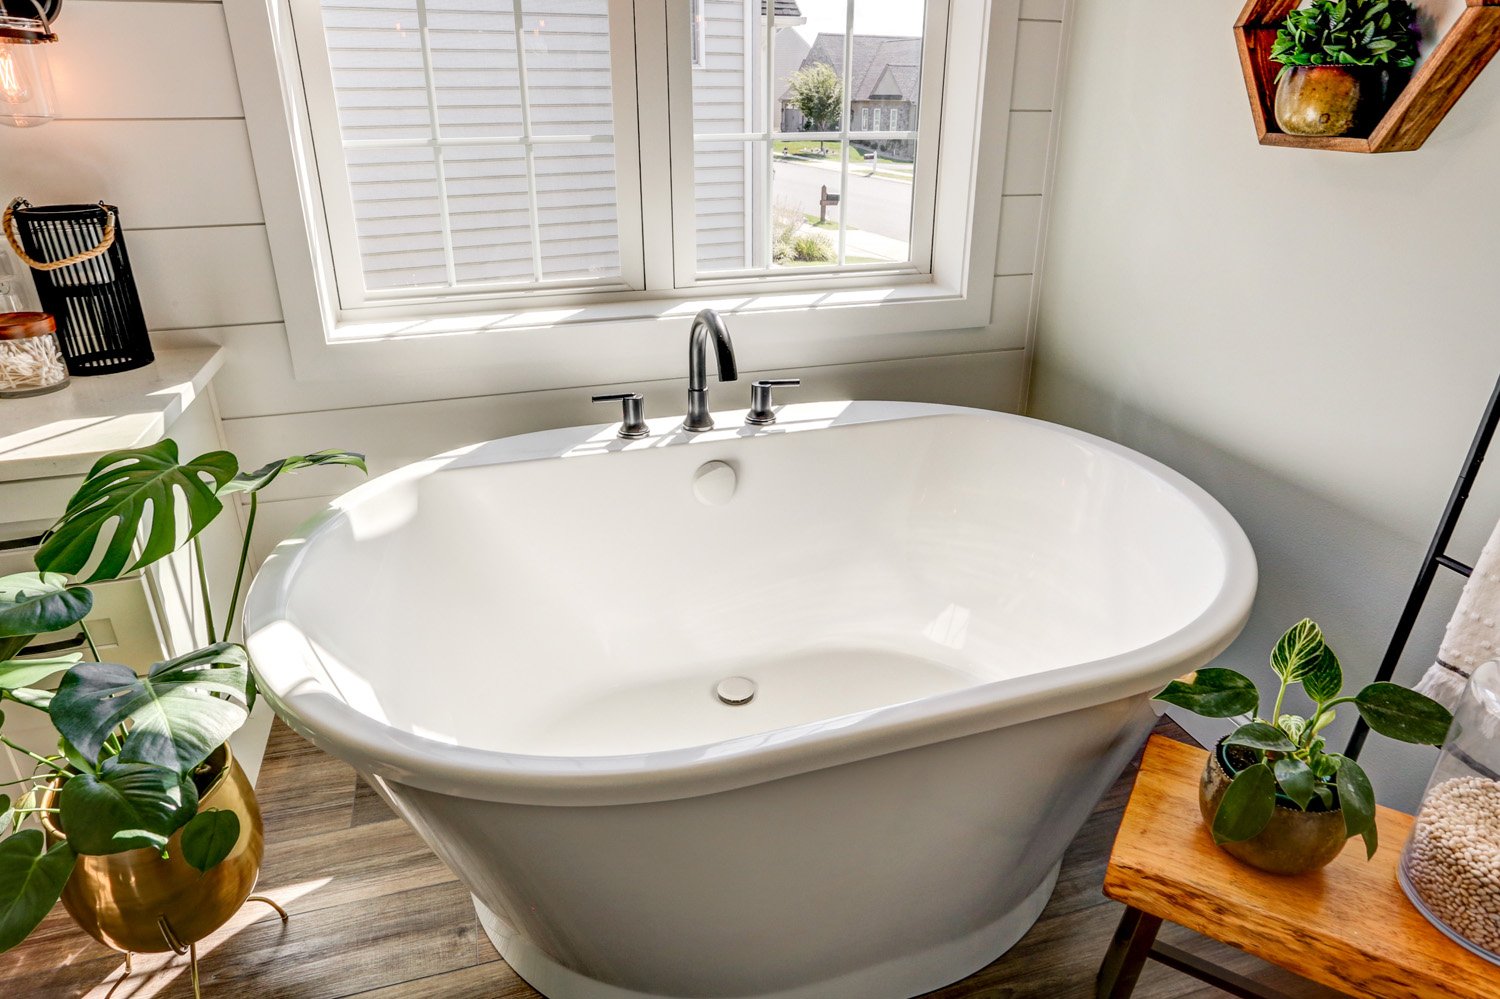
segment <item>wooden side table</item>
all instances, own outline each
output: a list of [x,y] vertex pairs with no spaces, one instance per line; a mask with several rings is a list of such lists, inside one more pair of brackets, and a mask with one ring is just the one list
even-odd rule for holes
[[1130,997],[1145,961],[1151,958],[1247,999],[1277,999],[1257,983],[1221,970],[1186,952],[1154,940],[1164,920],[1245,951],[1317,983],[1351,995],[1390,999],[1495,999],[1500,996],[1500,968],[1452,942],[1415,910],[1397,883],[1396,870],[1413,818],[1383,807],[1378,810],[1380,849],[1369,862],[1358,837],[1330,866],[1308,875],[1280,878],[1239,863],[1215,845],[1201,818],[1196,791],[1207,753],[1160,736],[1151,737],[1112,852],[1103,893],[1128,906],[1098,974],[1099,999]]

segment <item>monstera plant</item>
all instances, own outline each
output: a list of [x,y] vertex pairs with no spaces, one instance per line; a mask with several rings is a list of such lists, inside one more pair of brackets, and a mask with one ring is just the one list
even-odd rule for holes
[[[282,474],[317,465],[365,466],[362,455],[336,449],[287,457],[246,473],[228,451],[213,451],[183,463],[171,439],[146,447],[115,452],[98,459],[37,551],[36,572],[0,577],[0,742],[32,764],[32,773],[0,790],[0,952],[20,943],[56,903],[82,859],[147,850],[169,861],[173,848],[192,871],[205,876],[224,860],[242,837],[235,811],[198,806],[226,763],[221,748],[246,719],[257,695],[244,647],[227,640],[240,599],[260,492]],[[150,565],[192,544],[205,621],[203,647],[152,666],[144,677],[127,665],[102,662],[84,620],[94,605],[88,583],[112,580]],[[200,534],[226,507],[226,498],[248,493],[247,524],[222,629],[215,627]],[[93,662],[77,654],[61,658],[16,658],[37,635],[73,627],[82,628]],[[4,712],[44,711],[58,737],[51,745],[24,747],[4,734]],[[44,686],[60,672],[55,691]]]

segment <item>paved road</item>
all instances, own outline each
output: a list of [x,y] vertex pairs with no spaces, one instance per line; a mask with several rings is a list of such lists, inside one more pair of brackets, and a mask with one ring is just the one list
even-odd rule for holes
[[[912,183],[880,177],[862,176],[869,168],[851,164],[848,196],[843,199],[849,226],[903,241],[909,239]],[[831,193],[837,192],[840,180],[839,171],[809,164],[776,160],[773,199],[776,203],[791,202],[815,218],[819,213],[820,187],[826,184]],[[837,209],[829,207],[829,221],[839,220]]]

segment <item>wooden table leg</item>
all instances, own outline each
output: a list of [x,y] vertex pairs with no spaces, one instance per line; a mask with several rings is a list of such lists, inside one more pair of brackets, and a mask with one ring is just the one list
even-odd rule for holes
[[1142,969],[1150,954],[1156,936],[1162,924],[1161,918],[1148,915],[1136,909],[1127,907],[1121,919],[1098,973],[1096,992],[1097,999],[1127,999],[1133,992]]

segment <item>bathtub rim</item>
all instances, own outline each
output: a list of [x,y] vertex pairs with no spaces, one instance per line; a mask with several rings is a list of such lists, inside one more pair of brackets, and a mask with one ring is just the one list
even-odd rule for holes
[[[301,664],[309,643],[285,612],[289,586],[310,541],[361,500],[447,468],[553,459],[584,444],[600,445],[590,454],[632,449],[627,442],[608,442],[612,423],[566,428],[496,439],[417,461],[371,480],[331,501],[275,548],[251,583],[241,623],[261,692],[294,731],[368,775],[459,797],[523,804],[590,805],[638,803],[696,797],[965,736],[1112,701],[1145,697],[1173,678],[1208,664],[1227,648],[1247,622],[1257,585],[1257,560],[1243,529],[1212,495],[1170,467],[1116,443],[1067,427],[1013,414],[923,403],[839,401],[786,406],[778,432],[814,431],[839,426],[961,415],[1040,427],[1125,460],[1177,491],[1202,515],[1220,549],[1226,570],[1222,587],[1195,618],[1178,631],[1140,648],[1043,672],[988,682],[933,696],[701,746],[616,756],[552,757],[457,746],[400,730],[350,707]],[[645,446],[680,446],[766,434],[768,429],[740,427],[743,410],[714,414],[723,429],[699,435],[678,434],[679,419],[655,420]]]

